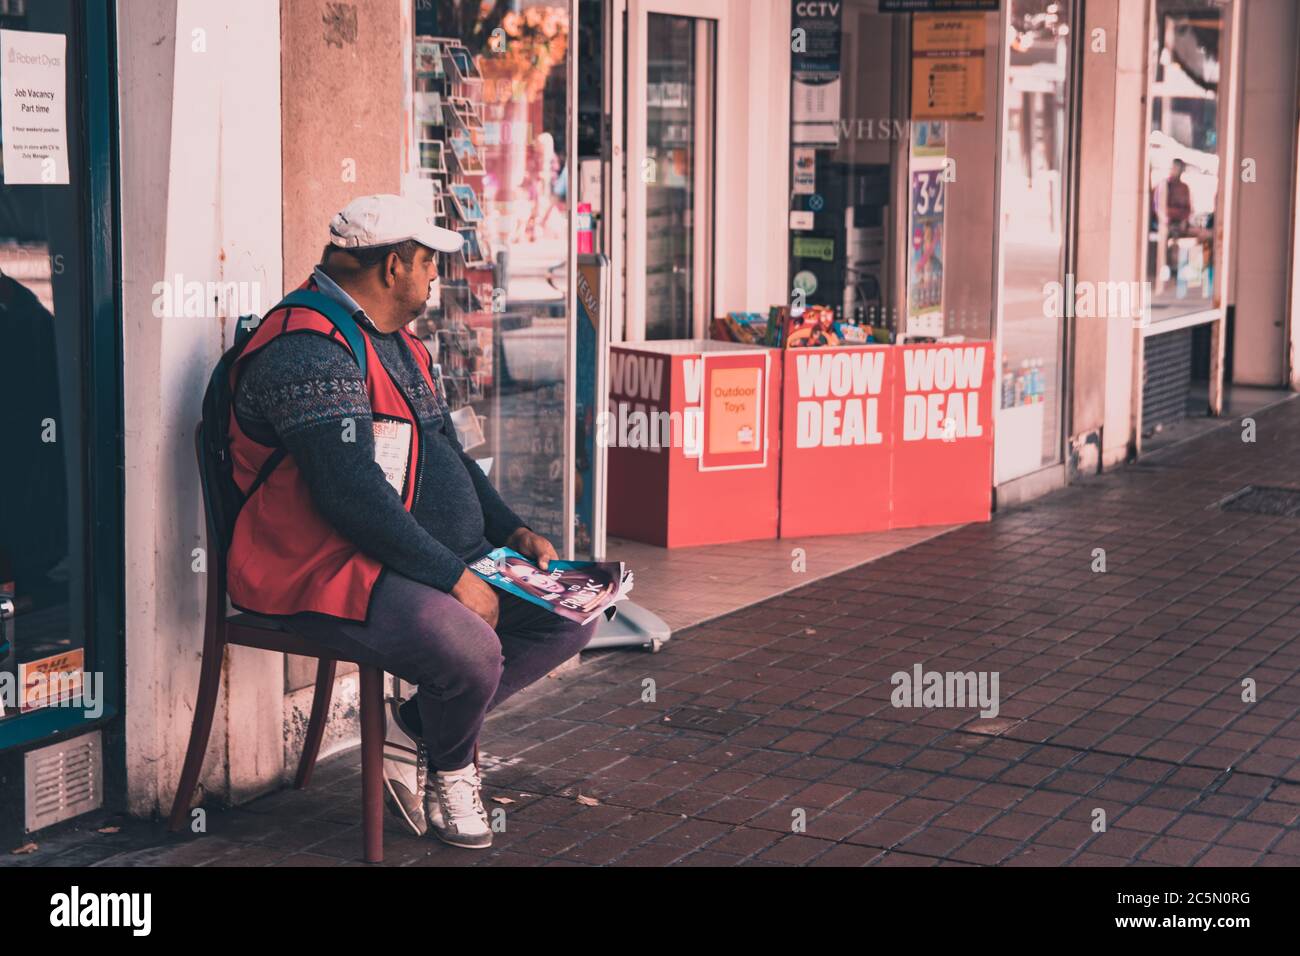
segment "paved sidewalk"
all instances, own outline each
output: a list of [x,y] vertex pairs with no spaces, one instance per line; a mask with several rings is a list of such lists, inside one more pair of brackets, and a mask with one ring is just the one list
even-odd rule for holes
[[[672,549],[611,537],[606,552],[628,563],[635,571],[634,601],[663,619],[675,633],[803,586],[821,578],[838,574],[948,532],[952,525],[822,537],[787,538]],[[809,556],[805,569],[794,571],[791,551],[801,547]]]
[[[1220,510],[1216,503],[1251,483],[1300,489],[1300,400],[1257,414],[1258,442],[1247,445],[1235,423],[1129,467],[1003,514],[681,633],[658,654],[603,652],[489,720],[483,745],[497,762],[487,775],[489,797],[506,799],[507,829],[488,853],[460,851],[388,831],[389,865],[723,864],[1300,865],[1300,519]],[[208,836],[167,841],[159,824],[131,823],[39,861],[225,865],[354,863],[360,858],[358,759],[355,752],[323,764],[312,792],[284,792],[211,816]],[[890,677],[920,664],[926,671],[983,671],[1000,675],[1000,713],[984,720],[974,708],[894,708]],[[733,726],[702,729],[681,708],[719,712]],[[1242,701],[1246,679],[1256,682],[1257,703]],[[1105,549],[1105,573],[1094,572],[1095,549]],[[655,702],[641,702],[648,681],[654,681]]]

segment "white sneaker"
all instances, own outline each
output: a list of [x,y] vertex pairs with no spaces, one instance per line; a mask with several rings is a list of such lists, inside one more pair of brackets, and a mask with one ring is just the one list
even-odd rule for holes
[[448,844],[464,848],[488,848],[492,842],[492,832],[487,814],[481,801],[481,778],[476,765],[472,763],[464,768],[454,771],[437,771],[425,785],[424,796],[424,809],[430,832]]
[[401,698],[391,697],[386,699],[387,721],[383,758],[383,772],[386,800],[390,809],[407,830],[416,835],[424,835],[427,830],[427,819],[421,796],[425,788],[427,765],[422,741],[412,738],[400,718],[398,707],[402,702]]
[[[430,801],[425,801],[423,808],[424,817],[428,826],[440,830],[445,829],[444,817],[440,803],[436,798]],[[417,744],[419,751],[419,777],[421,788],[428,789],[425,783],[427,763],[426,753],[422,743]],[[482,781],[483,773],[482,768],[478,767],[479,751],[477,742],[474,749],[474,767],[478,769],[480,789]]]

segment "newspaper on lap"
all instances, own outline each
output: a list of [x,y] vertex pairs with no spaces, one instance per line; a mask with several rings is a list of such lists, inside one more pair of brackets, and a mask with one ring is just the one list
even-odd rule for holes
[[614,617],[616,602],[623,600],[632,588],[633,575],[622,562],[550,561],[547,570],[542,570],[532,561],[510,548],[498,547],[468,566],[491,585],[545,608],[565,618],[585,624],[604,612],[608,620]]

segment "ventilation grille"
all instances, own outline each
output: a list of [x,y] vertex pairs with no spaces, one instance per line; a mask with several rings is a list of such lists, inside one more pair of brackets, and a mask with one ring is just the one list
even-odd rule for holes
[[25,827],[29,833],[101,807],[103,802],[102,777],[102,746],[101,733],[97,731],[46,747],[30,751],[24,755],[25,807]]
[[1187,417],[1187,406],[1192,377],[1192,353],[1193,337],[1190,329],[1151,336],[1145,340],[1144,354],[1145,370],[1143,386],[1143,434],[1153,433],[1157,425],[1168,427]]
[[1300,517],[1300,489],[1258,486],[1251,485],[1223,500],[1219,506],[1225,511],[1250,513],[1278,517]]
[[744,728],[754,721],[756,717],[740,713],[715,711],[689,706],[685,706],[673,711],[664,719],[664,723],[670,723],[674,728],[696,730],[727,736]]

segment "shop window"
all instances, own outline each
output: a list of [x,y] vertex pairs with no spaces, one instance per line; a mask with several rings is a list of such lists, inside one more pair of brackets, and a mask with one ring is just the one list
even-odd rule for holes
[[553,1],[473,3],[416,0],[415,15],[414,108],[421,192],[442,225],[459,230],[466,240],[463,252],[443,258],[439,302],[415,327],[436,356],[462,444],[530,526],[561,544],[564,539],[566,313],[571,172],[567,166],[566,111],[569,4]]
[[1146,272],[1151,285],[1151,317],[1152,323],[1215,308],[1215,226],[1219,200],[1222,117],[1219,94],[1223,66],[1228,8],[1216,0],[1155,0],[1154,57],[1150,72],[1149,107]]
[[913,101],[913,15],[880,11],[878,0],[847,0],[837,5],[792,5],[795,26],[805,40],[791,52],[790,305],[828,307],[840,323],[872,327],[866,332],[874,341],[929,340],[958,337],[982,341],[993,337],[993,237],[996,227],[995,192],[989,185],[997,177],[996,106],[998,15],[976,13],[959,52],[971,66],[965,104],[935,102],[925,116],[915,113]]
[[0,749],[111,714],[119,694],[120,580],[119,389],[120,359],[112,294],[112,243],[91,241],[112,234],[107,75],[106,4],[81,0],[6,1],[0,4],[0,27],[4,32],[0,66],[4,145],[0,184],[0,516]]
[[790,289],[792,304],[831,307],[838,321],[886,327],[894,334],[899,328],[897,264],[900,251],[896,186],[906,178],[906,146],[911,124],[899,100],[905,89],[898,43],[905,42],[907,17],[878,13],[876,0],[848,0],[828,21],[824,10],[805,24],[796,17],[795,28],[804,31],[803,49],[792,52]]
[[1002,482],[1061,461],[1063,411],[1061,393],[1066,314],[1065,301],[1075,288],[1065,283],[1068,219],[1071,66],[1074,42],[1072,5],[1054,0],[1009,0],[1005,57],[1003,152],[1001,167],[1002,214],[999,227],[1002,247],[1000,407],[997,431],[997,478]]

